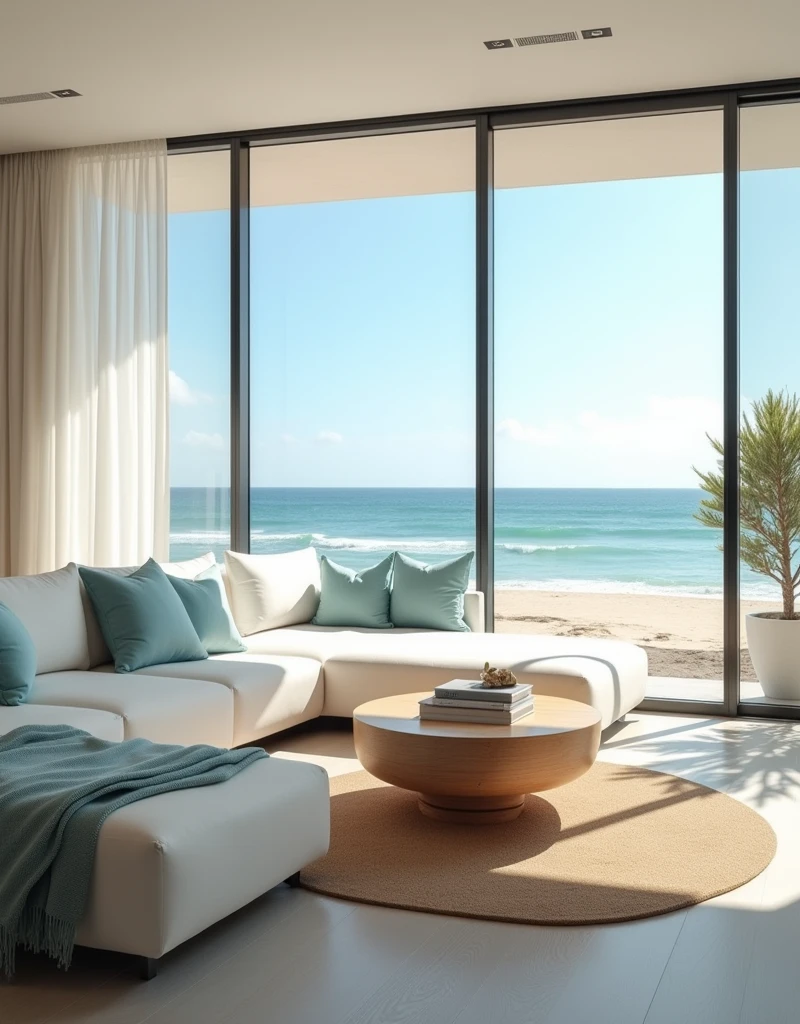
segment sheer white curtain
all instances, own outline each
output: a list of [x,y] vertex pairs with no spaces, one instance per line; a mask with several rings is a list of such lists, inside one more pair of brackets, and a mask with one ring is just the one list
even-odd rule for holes
[[136,564],[151,555],[167,558],[169,521],[168,450],[167,261],[166,145],[160,141],[0,157],[0,575],[43,572],[71,560],[98,565]]

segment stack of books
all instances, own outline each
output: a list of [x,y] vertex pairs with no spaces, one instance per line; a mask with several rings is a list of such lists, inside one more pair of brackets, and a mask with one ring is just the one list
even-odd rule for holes
[[480,724],[510,725],[530,714],[535,707],[531,686],[526,684],[497,688],[485,688],[477,680],[455,680],[435,688],[434,696],[420,700],[420,720],[466,722]]

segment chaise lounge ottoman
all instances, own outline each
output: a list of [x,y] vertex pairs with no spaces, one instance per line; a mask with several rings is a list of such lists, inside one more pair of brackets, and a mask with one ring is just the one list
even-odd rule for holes
[[271,757],[258,761],[224,783],[166,793],[135,802],[111,814],[102,827],[97,845],[89,901],[76,938],[77,944],[136,955],[142,959],[142,977],[153,978],[159,957],[269,890],[327,851],[329,839],[329,787],[326,772],[316,765]]

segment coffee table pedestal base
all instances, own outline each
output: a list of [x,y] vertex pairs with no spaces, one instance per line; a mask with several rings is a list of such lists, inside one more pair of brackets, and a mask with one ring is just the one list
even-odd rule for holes
[[510,821],[518,817],[524,806],[525,794],[493,797],[458,797],[454,796],[418,794],[418,806],[422,814],[438,821],[463,824],[496,824]]
[[525,794],[542,792],[564,785],[588,771],[596,757],[600,740],[601,715],[594,707],[567,699],[537,693],[535,711],[511,726],[462,722],[420,720],[420,701],[431,693],[421,692],[375,699],[360,706],[353,711],[353,731],[356,754],[364,769],[378,780],[417,795],[420,812],[433,820],[462,824],[496,824],[517,819],[525,804]]

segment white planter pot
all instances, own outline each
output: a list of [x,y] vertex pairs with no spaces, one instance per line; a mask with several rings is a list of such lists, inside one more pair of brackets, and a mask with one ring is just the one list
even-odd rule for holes
[[784,700],[800,700],[800,619],[790,620],[769,617],[763,613],[751,613],[746,615],[746,633],[749,652],[757,676],[766,696]]

